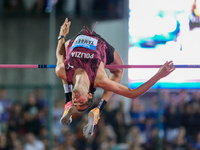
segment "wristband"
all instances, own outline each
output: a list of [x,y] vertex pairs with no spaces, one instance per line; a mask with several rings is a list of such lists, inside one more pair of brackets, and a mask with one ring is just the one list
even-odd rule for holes
[[61,35],[59,35],[58,37],[58,41],[59,40],[63,38],[65,38],[65,36]]
[[64,91],[65,93],[69,93],[69,89],[68,84],[63,84]]
[[71,85],[68,86],[69,92],[72,92],[73,88],[73,86]]

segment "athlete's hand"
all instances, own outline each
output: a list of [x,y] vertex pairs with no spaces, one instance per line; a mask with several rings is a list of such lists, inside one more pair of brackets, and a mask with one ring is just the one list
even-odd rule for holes
[[166,61],[166,63],[161,66],[157,74],[158,74],[160,78],[162,78],[168,75],[175,70],[175,66],[174,66],[172,61],[168,61],[170,62]]
[[63,24],[60,29],[60,34],[59,35],[67,36],[67,35],[69,32],[69,30],[71,23],[72,22],[68,21],[68,18],[66,18],[64,23]]

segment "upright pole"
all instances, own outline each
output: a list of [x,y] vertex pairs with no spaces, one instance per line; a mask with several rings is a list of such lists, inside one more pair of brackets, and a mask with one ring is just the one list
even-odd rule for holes
[[[1,116],[3,111],[3,107],[0,101],[0,120],[1,120]],[[0,123],[0,135],[2,131],[1,130],[1,121]]]
[[4,2],[3,0],[0,0],[0,16],[3,12],[3,8]]
[[[48,125],[49,133],[48,137],[49,145],[49,150],[52,150],[53,148],[52,124],[52,114],[54,101],[53,86],[55,83],[55,73],[54,69],[49,69],[48,72],[49,78],[48,82],[49,80],[48,95],[48,105],[49,109],[48,118]],[[56,44],[55,42],[56,38],[55,34],[56,30],[56,10],[55,5],[52,4],[51,8],[49,10],[49,43],[49,53],[48,51],[49,57],[49,63],[55,62],[55,54]]]
[[48,132],[49,130],[48,135],[48,150],[52,150],[53,148],[53,140],[52,136],[53,138],[52,129],[52,120],[53,120],[52,118],[53,102],[54,104],[53,99],[53,87],[50,83],[48,86],[47,92],[48,104],[48,122],[47,120],[48,124]]
[[158,87],[158,92],[157,90],[158,94],[158,121],[157,119],[158,123],[158,133],[157,146],[157,150],[161,150],[162,148],[162,143],[163,133],[162,118],[163,109],[162,100],[161,89],[162,88]]

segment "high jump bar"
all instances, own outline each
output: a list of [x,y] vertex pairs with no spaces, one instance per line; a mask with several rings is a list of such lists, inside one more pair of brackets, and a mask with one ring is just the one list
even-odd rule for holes
[[[0,68],[56,68],[56,65],[54,64],[0,64]],[[107,65],[104,67],[109,69],[110,68],[159,68],[163,65]],[[200,65],[173,65],[177,68],[200,68]]]

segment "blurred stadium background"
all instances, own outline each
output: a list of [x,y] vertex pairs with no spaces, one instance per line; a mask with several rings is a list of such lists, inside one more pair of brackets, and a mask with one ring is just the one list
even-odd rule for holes
[[[113,95],[106,107],[92,137],[88,139],[84,138],[82,131],[87,122],[87,112],[84,114],[74,114],[73,121],[69,126],[62,126],[59,122],[63,112],[64,92],[61,81],[55,74],[54,69],[0,69],[0,70],[0,150],[30,150],[34,149],[41,150],[200,150],[200,82],[199,78],[200,70],[190,70],[184,69],[176,76],[173,75],[165,81],[161,82],[151,89],[144,95],[136,99],[131,99],[116,95]],[[60,27],[67,16],[72,23],[69,34],[66,38],[72,38],[86,24],[91,30],[98,21],[95,31],[103,37],[118,50],[125,64],[137,64],[144,63],[161,64],[167,60],[164,59],[174,59],[176,64],[187,63],[195,63],[200,64],[199,57],[199,33],[200,22],[198,10],[199,5],[199,1],[191,0],[149,0],[147,4],[145,0],[54,0],[55,5],[51,5],[49,0],[0,0],[0,64],[56,64],[55,51]],[[142,69],[144,70],[125,69],[121,84],[135,88],[144,82],[149,77],[143,76],[154,74],[157,70]],[[100,99],[102,94],[102,89],[97,89],[94,106],[96,106]],[[164,49],[169,49],[169,53],[176,55],[178,57],[169,57]],[[188,57],[178,59],[185,50]],[[162,58],[158,60],[155,58]]]

